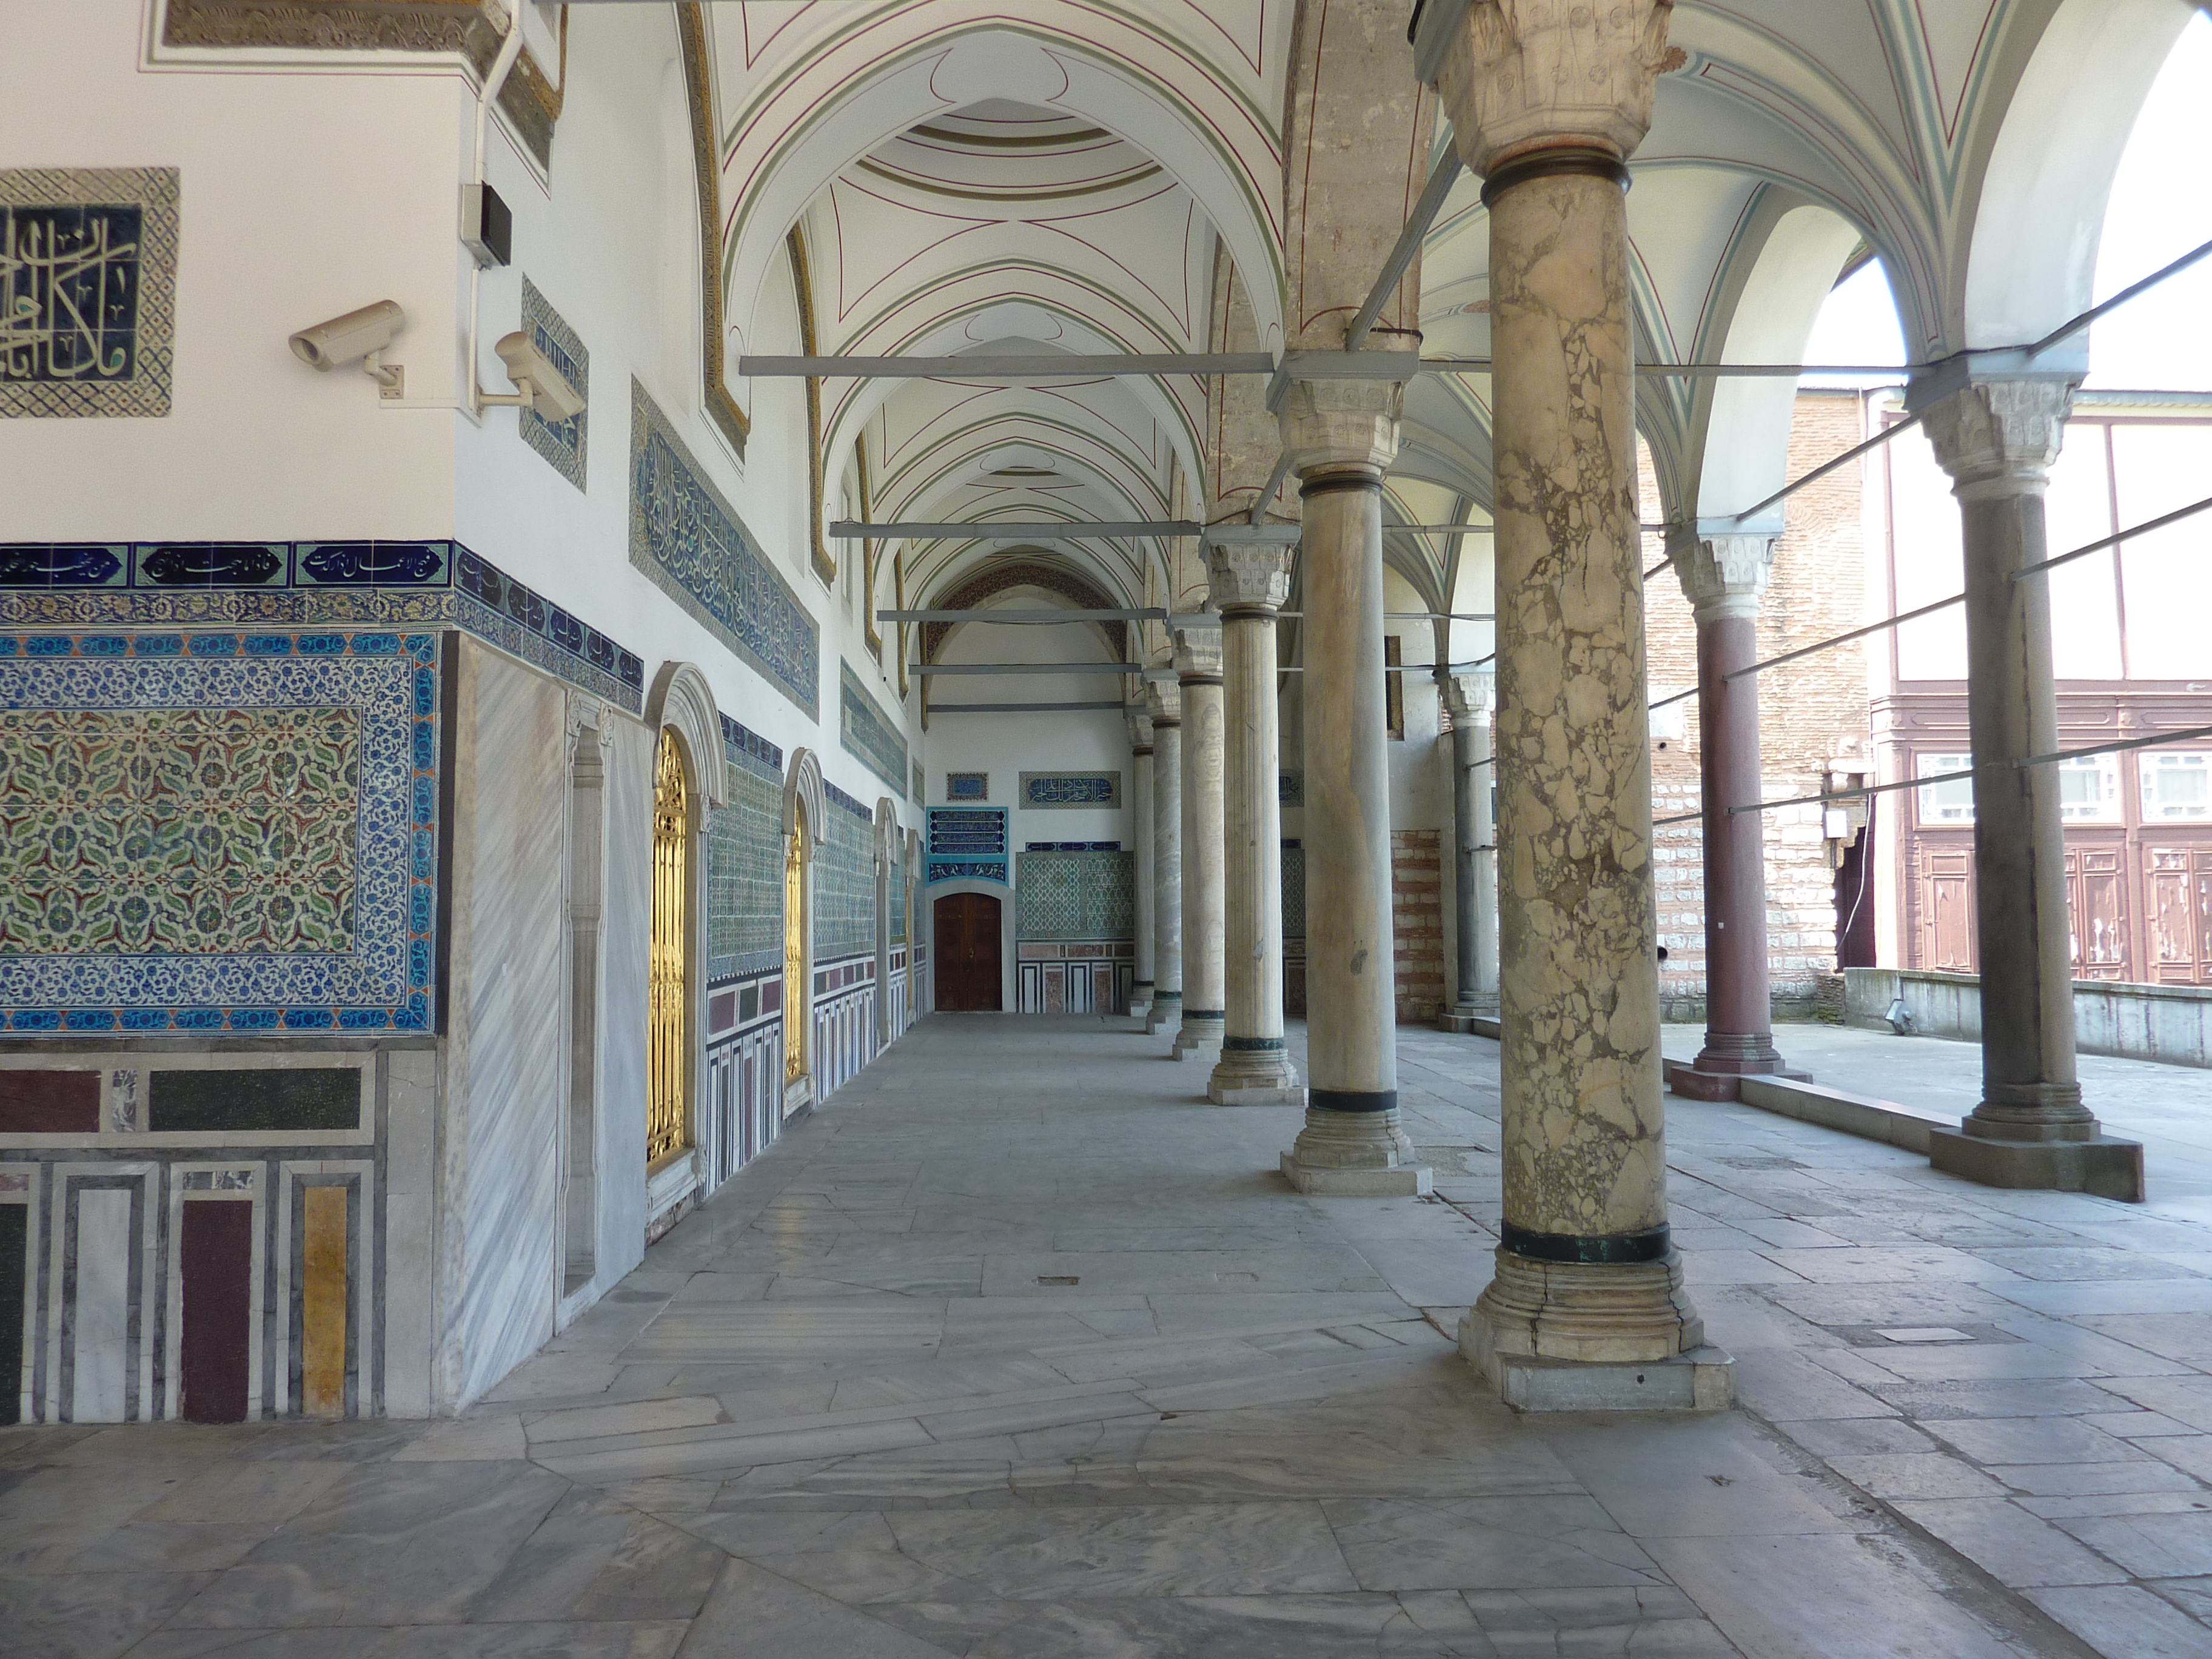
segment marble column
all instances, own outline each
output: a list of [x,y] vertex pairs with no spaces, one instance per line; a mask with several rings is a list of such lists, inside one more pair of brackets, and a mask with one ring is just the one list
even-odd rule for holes
[[1955,1174],[2008,1187],[2056,1187],[2137,1200],[2142,1197],[2142,1146],[2106,1136],[2082,1097],[2076,1071],[2069,930],[2059,778],[2054,766],[2021,766],[2021,760],[2058,750],[2047,579],[2013,580],[2013,572],[2048,557],[2043,498],[2072,398],[2070,380],[2015,379],[1972,384],[1929,405],[1924,423],[1939,463],[1951,477],[1962,515],[1971,747],[1974,763],[1976,943],[1980,982],[1984,1097],[1957,1133],[1931,1132],[1930,1163]]
[[1493,1278],[1461,1326],[1461,1348],[1511,1404],[1532,1409],[1718,1407],[1733,1398],[1733,1364],[1704,1345],[1667,1222],[1626,222],[1625,163],[1649,125],[1652,81],[1665,51],[1666,0],[1627,0],[1603,7],[1500,9],[1477,0],[1455,23],[1436,74],[1464,161],[1483,178],[1490,227],[1498,678],[1503,1219]]
[[1280,1167],[1297,1189],[1312,1194],[1385,1196],[1429,1192],[1431,1171],[1418,1164],[1400,1121],[1395,1063],[1395,962],[1380,504],[1381,477],[1396,452],[1403,395],[1402,380],[1291,379],[1277,415],[1301,487],[1304,596],[1304,846],[1307,915],[1308,1105],[1304,1126]]
[[1154,995],[1145,1028],[1147,1036],[1180,1028],[1182,1000],[1182,708],[1180,687],[1172,682],[1152,681],[1146,684],[1146,695],[1153,736],[1152,790]]
[[1225,887],[1225,1023],[1222,1053],[1209,1084],[1208,1098],[1217,1104],[1306,1104],[1306,1092],[1287,1054],[1284,1035],[1279,733],[1276,616],[1289,592],[1292,552],[1279,538],[1296,533],[1293,526],[1230,526],[1208,532],[1212,600],[1223,618]]
[[1487,672],[1451,676],[1443,689],[1453,724],[1454,810],[1455,850],[1456,995],[1455,1006],[1441,1023],[1447,1030],[1497,1035],[1498,1012],[1495,826],[1492,821],[1492,720],[1494,677]]
[[1154,746],[1152,723],[1140,702],[1124,710],[1131,740],[1131,791],[1128,808],[1134,871],[1134,976],[1127,1012],[1140,1018],[1149,1014],[1154,996],[1155,953],[1153,930],[1155,923],[1152,802]]
[[1707,1018],[1705,1044],[1692,1062],[1666,1066],[1667,1081],[1678,1095],[1709,1100],[1736,1099],[1738,1077],[1787,1073],[1773,1042],[1762,814],[1728,810],[1762,800],[1759,690],[1756,676],[1731,681],[1726,676],[1757,660],[1757,617],[1778,538],[1771,533],[1677,536],[1669,551],[1674,571],[1692,607],[1697,639]]
[[1171,1052],[1177,1060],[1213,1062],[1220,1055],[1224,1029],[1224,844],[1222,635],[1218,626],[1176,629],[1174,655],[1182,707],[1182,910],[1184,991],[1182,1024]]

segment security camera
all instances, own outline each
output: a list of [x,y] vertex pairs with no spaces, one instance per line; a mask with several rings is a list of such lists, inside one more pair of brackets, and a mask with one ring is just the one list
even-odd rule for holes
[[[532,410],[550,424],[562,423],[585,410],[586,400],[523,331],[514,331],[501,338],[493,349],[506,366],[509,379],[520,389],[520,397],[513,400]],[[486,403],[501,403],[507,399],[485,398]]]
[[347,365],[387,348],[405,325],[405,313],[398,303],[386,299],[291,335],[290,349],[301,360],[322,371]]

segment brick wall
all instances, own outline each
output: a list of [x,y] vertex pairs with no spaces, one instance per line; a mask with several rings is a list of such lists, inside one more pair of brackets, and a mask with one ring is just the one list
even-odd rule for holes
[[1392,832],[1392,872],[1397,1018],[1403,1023],[1432,1024],[1441,1016],[1445,1000],[1442,899],[1441,832],[1433,829]]
[[[1865,621],[1862,471],[1847,466],[1792,497],[1759,618],[1758,653],[1761,660],[1846,631]],[[1868,684],[1863,648],[1854,643],[1760,675],[1763,794],[1771,800],[1817,793],[1830,759],[1869,754]],[[1771,963],[1778,1014],[1809,1015],[1819,975],[1833,969],[1833,887],[1819,808],[1777,810],[1765,816]],[[1703,1018],[1705,975],[1701,833],[1695,823],[1656,830],[1654,851],[1660,942],[1669,950],[1661,988],[1668,1018]],[[1695,685],[1695,624],[1678,580],[1662,572],[1646,588],[1649,672],[1655,699]],[[1696,811],[1699,804],[1697,703],[1694,698],[1655,714],[1652,763],[1654,818]],[[1857,393],[1804,392],[1796,400],[1788,472],[1794,478],[1859,441],[1863,434]],[[1657,522],[1662,512],[1647,465],[1641,477],[1644,522]],[[1665,556],[1661,537],[1645,538],[1646,568]]]

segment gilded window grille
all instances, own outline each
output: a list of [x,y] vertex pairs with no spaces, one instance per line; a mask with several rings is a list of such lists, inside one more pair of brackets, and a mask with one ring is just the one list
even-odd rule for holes
[[651,1168],[689,1146],[690,1059],[689,870],[690,792],[683,757],[672,731],[663,729],[659,744],[655,773],[653,901],[648,986],[648,1079],[647,1159]]
[[784,1006],[786,1079],[787,1084],[806,1074],[808,1067],[807,1033],[811,1000],[807,969],[807,936],[806,876],[808,855],[807,827],[802,812],[793,825],[787,842],[786,871]]

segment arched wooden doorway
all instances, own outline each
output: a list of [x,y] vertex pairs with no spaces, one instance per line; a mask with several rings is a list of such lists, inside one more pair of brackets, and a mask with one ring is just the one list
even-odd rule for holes
[[935,1006],[939,1011],[999,1011],[1002,1009],[1001,899],[984,893],[951,893],[936,899],[933,905],[933,938]]

